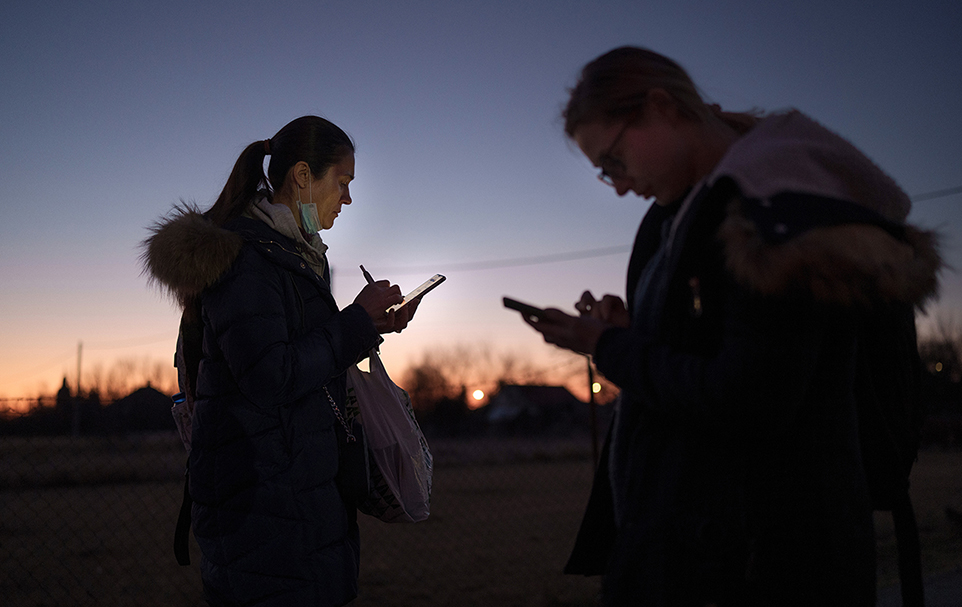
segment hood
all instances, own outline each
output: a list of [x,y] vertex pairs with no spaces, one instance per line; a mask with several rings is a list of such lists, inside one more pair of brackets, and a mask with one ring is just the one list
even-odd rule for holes
[[183,307],[205,289],[215,283],[231,266],[242,248],[243,239],[239,234],[214,225],[194,206],[185,204],[176,208],[167,216],[158,221],[149,228],[150,236],[143,241],[141,260],[144,273],[151,283],[158,285]]
[[709,177],[709,185],[724,177],[732,178],[746,198],[765,200],[782,193],[808,194],[851,202],[871,210],[892,222],[904,223],[911,207],[910,199],[894,181],[851,143],[797,111],[768,116],[732,145]]
[[[904,223],[911,206],[909,198],[893,180],[850,143],[796,111],[767,118],[731,147],[708,179],[713,186],[730,179],[738,190],[719,235],[725,249],[727,266],[738,281],[765,295],[810,294],[817,300],[846,306],[867,305],[880,300],[909,303],[920,308],[938,294],[938,276],[942,268],[938,235]],[[801,217],[813,225],[797,226]],[[860,219],[838,220],[836,214]],[[877,219],[865,222],[866,215]],[[774,220],[758,221],[763,216]]]

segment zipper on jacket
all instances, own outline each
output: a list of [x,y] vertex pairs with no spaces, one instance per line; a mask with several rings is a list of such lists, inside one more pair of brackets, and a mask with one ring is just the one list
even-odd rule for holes
[[[277,247],[282,251],[295,256],[301,260],[300,265],[302,269],[306,269],[306,265],[301,254],[295,251],[291,251],[282,244],[273,240],[257,239],[258,244],[264,245],[266,249],[269,253],[274,252],[268,247],[272,245]],[[316,272],[312,273],[319,278]]]
[[688,283],[691,290],[692,299],[690,312],[693,318],[700,318],[703,312],[702,302],[700,294],[700,279],[696,276],[694,276],[689,279]]
[[300,318],[300,324],[299,331],[304,332],[306,325],[305,305],[301,294],[296,284],[295,276],[288,271],[288,275],[291,281],[291,284],[295,294]]

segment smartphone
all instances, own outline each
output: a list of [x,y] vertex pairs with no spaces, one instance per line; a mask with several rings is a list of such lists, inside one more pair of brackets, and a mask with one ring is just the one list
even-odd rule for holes
[[402,302],[388,308],[388,311],[394,310],[395,311],[399,310],[412,301],[424,295],[432,290],[446,280],[445,276],[440,274],[436,274],[403,297]]
[[531,305],[513,299],[508,297],[503,297],[503,305],[508,308],[521,312],[526,318],[541,321],[544,317],[544,310]]

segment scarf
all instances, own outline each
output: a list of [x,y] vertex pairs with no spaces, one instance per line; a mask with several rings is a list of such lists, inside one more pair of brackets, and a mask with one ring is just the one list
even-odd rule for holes
[[317,233],[310,234],[306,237],[298,226],[291,210],[286,205],[270,203],[267,193],[262,190],[258,197],[247,213],[250,217],[260,220],[276,231],[294,241],[299,253],[316,274],[323,276],[327,265],[326,253],[328,247]]

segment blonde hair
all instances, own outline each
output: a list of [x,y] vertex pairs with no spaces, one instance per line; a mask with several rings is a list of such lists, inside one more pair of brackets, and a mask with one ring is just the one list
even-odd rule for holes
[[662,89],[670,95],[681,114],[692,121],[705,122],[713,118],[719,119],[740,134],[747,132],[759,121],[761,113],[755,110],[748,112],[725,112],[716,104],[706,104],[686,71],[674,61],[651,50],[627,46],[614,49],[595,59],[583,68],[578,83],[571,91],[568,103],[562,114],[565,121],[565,133],[572,138],[577,128],[591,122],[607,122],[636,116],[643,110],[648,92],[653,89]]

